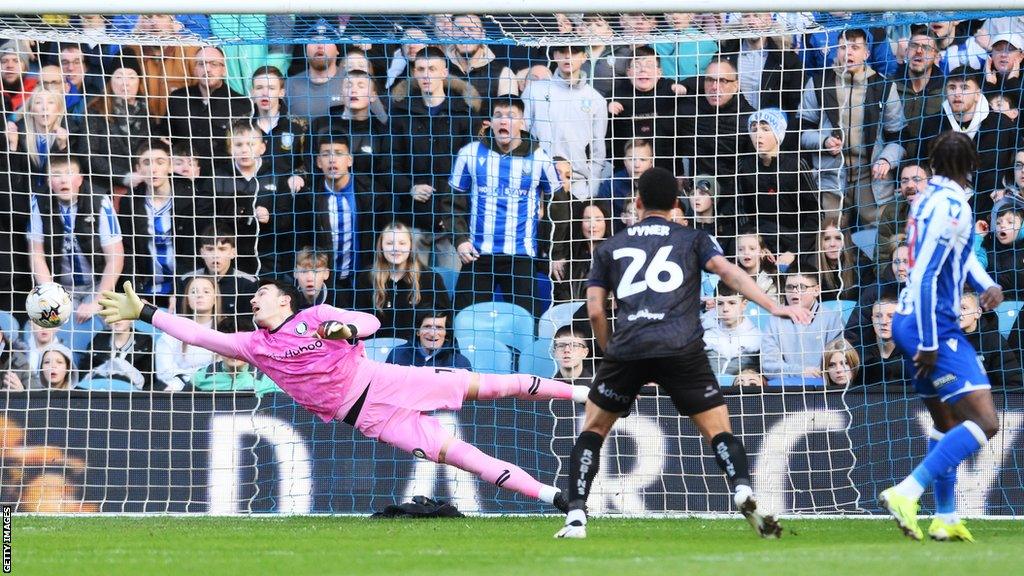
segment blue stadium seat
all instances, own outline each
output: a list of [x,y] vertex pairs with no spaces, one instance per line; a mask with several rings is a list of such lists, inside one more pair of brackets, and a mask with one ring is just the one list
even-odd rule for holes
[[95,316],[82,323],[76,323],[73,317],[64,325],[58,329],[57,335],[63,343],[67,346],[74,352],[76,364],[80,363],[84,356],[88,351],[92,340],[95,334],[104,328],[103,322]]
[[503,374],[508,374],[512,372],[512,365],[513,355],[508,346],[498,340],[482,335],[465,335],[457,338],[460,351],[470,362],[474,371],[482,373]]
[[753,302],[748,302],[745,312],[745,316],[756,326],[763,332],[767,332],[771,316],[769,312],[765,309]]
[[767,387],[798,388],[824,388],[824,378],[819,378],[799,376],[783,376],[781,377],[774,377],[767,380]]
[[736,377],[735,375],[723,374],[717,376],[718,383],[720,387],[729,387],[733,385]]
[[875,258],[878,238],[878,228],[868,228],[857,231],[850,235],[853,242],[872,262]]
[[533,344],[535,320],[531,313],[520,307],[510,303],[500,302],[485,302],[469,306],[458,312],[455,316],[453,324],[456,339],[461,341],[465,338],[478,335],[491,337],[511,348],[521,351],[527,350]]
[[434,267],[431,269],[441,277],[446,288],[447,289],[450,301],[454,301],[456,284],[459,273],[457,270],[445,267]]
[[122,380],[105,378],[88,378],[78,383],[77,388],[93,391],[108,391],[131,392],[136,390],[133,385]]
[[1022,307],[1024,307],[1024,301],[1006,300],[996,308],[996,313],[998,317],[998,325],[1001,335],[1005,338],[1009,338],[1011,332],[1014,324],[1020,314]]
[[396,347],[406,344],[406,340],[398,338],[383,338],[378,338],[368,339],[363,341],[365,348],[366,355],[369,359],[380,362],[385,362],[391,350]]
[[162,332],[151,324],[137,319],[133,324],[135,332],[139,334],[148,334],[152,336],[154,340],[160,336]]
[[16,318],[8,312],[4,311],[0,311],[0,329],[6,337],[7,339],[12,341],[16,340],[21,336],[20,331],[20,326]]
[[583,301],[574,301],[565,303],[557,304],[551,307],[541,315],[538,327],[538,339],[548,339],[553,338],[555,332],[562,327],[571,324],[574,315],[584,303]]
[[518,371],[520,373],[529,374],[549,378],[554,375],[557,369],[557,365],[555,361],[551,356],[551,347],[552,343],[549,338],[541,338],[533,343],[530,348],[522,352],[519,358]]
[[844,327],[848,322],[850,317],[858,302],[851,300],[826,300],[821,302],[822,309],[827,310],[837,310],[842,312],[842,320]]

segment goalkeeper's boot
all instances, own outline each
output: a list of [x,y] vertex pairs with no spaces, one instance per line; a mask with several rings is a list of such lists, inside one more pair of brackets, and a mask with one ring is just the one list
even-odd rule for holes
[[773,514],[764,514],[758,510],[756,500],[748,487],[746,490],[738,489],[734,495],[734,502],[744,517],[761,537],[767,539],[776,539],[782,537],[782,526]]
[[582,539],[586,538],[586,529],[587,517],[585,507],[582,501],[577,501],[570,504],[570,508],[566,516],[565,524],[554,536],[555,538],[576,539]]
[[928,529],[928,535],[932,540],[945,542],[950,541],[954,541],[975,542],[974,537],[967,528],[962,519],[952,524],[945,522],[939,518],[934,518]]
[[878,498],[880,504],[889,511],[904,534],[911,539],[918,541],[923,540],[923,533],[919,525],[917,515],[920,506],[917,501],[898,493],[894,487],[882,492]]

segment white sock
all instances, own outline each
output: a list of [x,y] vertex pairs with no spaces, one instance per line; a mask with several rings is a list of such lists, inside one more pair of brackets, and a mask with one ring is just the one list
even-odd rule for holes
[[957,513],[953,512],[954,513],[940,513],[936,514],[936,517],[946,524],[950,525],[954,525],[960,522],[960,520]]
[[735,505],[739,508],[747,499],[753,496],[752,488],[749,485],[737,485],[733,497]]
[[572,397],[572,401],[576,403],[585,403],[589,395],[590,391],[590,387],[583,385],[573,385]]
[[565,524],[568,525],[576,521],[580,522],[581,524],[586,525],[587,521],[587,517],[585,511],[581,509],[573,509],[568,512],[566,517]]
[[553,503],[555,496],[559,493],[560,489],[550,486],[543,486],[538,495],[538,499],[544,502],[549,503]]
[[911,475],[906,477],[903,481],[896,485],[894,489],[900,494],[916,501],[919,500],[925,488]]

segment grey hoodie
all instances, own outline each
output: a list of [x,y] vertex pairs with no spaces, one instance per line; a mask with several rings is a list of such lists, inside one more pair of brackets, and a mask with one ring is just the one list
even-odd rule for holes
[[45,356],[47,352],[54,351],[58,352],[64,356],[69,366],[69,370],[70,388],[75,388],[78,382],[73,353],[68,347],[58,342],[53,342],[39,351],[39,361],[31,378],[33,384],[27,388],[35,389],[48,388],[42,374],[42,367]]
[[844,328],[841,309],[827,309],[818,303],[812,308],[813,318],[809,325],[798,325],[790,319],[772,316],[762,342],[761,352],[762,372],[766,378],[801,375],[805,368],[821,369],[824,347],[830,342],[841,335]]

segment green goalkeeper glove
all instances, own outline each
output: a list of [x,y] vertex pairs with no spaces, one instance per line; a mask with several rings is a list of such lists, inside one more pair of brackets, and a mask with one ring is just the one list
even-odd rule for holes
[[134,320],[139,318],[143,310],[144,303],[136,294],[131,283],[127,281],[123,284],[124,294],[119,294],[112,291],[104,291],[99,302],[102,308],[99,313],[104,319],[109,324],[122,320]]
[[315,333],[318,338],[330,340],[346,340],[352,338],[356,335],[357,331],[355,326],[351,324],[346,324],[333,320],[329,320],[321,323]]

